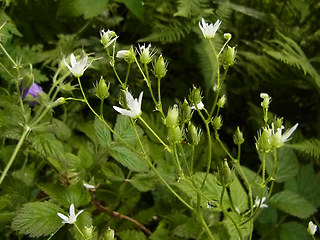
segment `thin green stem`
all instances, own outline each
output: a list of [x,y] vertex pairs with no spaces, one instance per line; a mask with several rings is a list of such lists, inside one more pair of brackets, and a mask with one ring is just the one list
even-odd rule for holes
[[209,126],[209,124],[206,120],[205,125],[207,134],[208,144],[208,157],[207,168],[205,173],[205,177],[204,178],[200,189],[204,189],[203,188],[205,185],[206,180],[209,174],[211,166],[212,150],[212,143],[210,131]]
[[79,232],[81,236],[82,236],[84,240],[88,240],[87,239],[79,228],[75,222],[74,225]]
[[194,145],[191,145],[191,153],[190,166],[190,170],[193,175],[194,160],[194,154],[195,150]]
[[196,215],[197,215],[206,232],[207,232],[207,234],[211,240],[214,240],[214,237],[203,217],[201,212],[200,203],[201,198],[199,194],[197,194],[197,209],[194,210]]
[[233,162],[234,161],[237,160],[233,157],[232,156],[226,148],[220,139],[219,135],[216,129],[215,131],[215,137],[217,141],[218,141],[220,145],[223,149],[225,152]]
[[171,154],[176,164],[176,167],[178,171],[179,177],[182,177],[180,178],[184,179],[184,173],[181,166],[177,152],[176,146],[175,144],[171,146],[173,151],[170,152],[173,154]]
[[186,167],[189,177],[193,176],[192,175],[192,173],[187,162],[187,160],[185,154],[185,153],[181,144],[178,144],[179,151],[181,152],[182,158],[183,161]]
[[23,143],[27,134],[32,130],[27,126],[26,126],[15,148],[6,166],[1,175],[0,180],[0,185],[1,185],[7,173],[15,159],[15,158]]
[[2,44],[0,42],[0,47],[4,52],[9,59],[13,64],[15,67],[16,68],[18,68],[19,67],[17,63],[14,61],[10,55],[6,50]]
[[101,99],[100,108],[100,115],[102,119],[104,119],[103,112],[104,101],[105,100]]
[[127,84],[130,72],[131,66],[131,62],[129,62],[128,65],[127,71],[125,79],[125,83],[124,84],[126,88],[127,86]]

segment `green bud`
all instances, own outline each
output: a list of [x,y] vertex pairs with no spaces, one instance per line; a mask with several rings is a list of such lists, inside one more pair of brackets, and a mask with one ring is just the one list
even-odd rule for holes
[[113,230],[109,228],[107,229],[109,230],[107,230],[103,239],[104,240],[114,240],[115,239],[114,234],[115,236],[114,230]]
[[105,82],[105,81],[102,76],[101,76],[100,80],[97,86],[96,87],[96,95],[99,99],[103,100],[109,97],[109,91],[110,83],[107,85]]
[[152,50],[150,52],[151,44],[149,44],[146,48],[145,45],[139,45],[139,48],[140,60],[142,64],[147,64],[151,62],[154,55],[154,54]]
[[225,104],[227,99],[226,98],[224,94],[219,100],[217,104],[217,105],[219,108],[223,108]]
[[235,61],[236,54],[236,50],[235,47],[231,47],[227,46],[227,50],[224,52],[223,59],[223,65],[225,68],[233,65]]
[[263,129],[261,134],[261,131],[259,131],[258,135],[258,139],[256,141],[256,148],[259,152],[263,153],[267,153],[270,152],[272,147],[271,142],[271,134],[270,129]]
[[176,144],[180,143],[182,140],[182,133],[179,127],[180,126],[175,126],[173,127],[169,127],[168,130],[168,138],[171,143]]
[[100,31],[101,43],[103,44],[105,48],[106,48],[112,44],[118,37],[117,34],[113,31],[109,31],[111,30],[104,31],[103,29],[101,30]]
[[199,144],[201,137],[201,129],[199,132],[197,129],[192,123],[189,123],[188,126],[188,130],[187,134],[188,136],[188,140],[190,144],[195,146]]
[[237,129],[234,134],[233,136],[233,140],[236,145],[241,145],[244,141],[243,135],[238,126]]
[[202,98],[201,94],[201,90],[200,88],[196,88],[194,85],[193,88],[189,96],[189,98],[190,102],[194,104],[195,105],[199,104],[201,102]]
[[192,116],[192,112],[190,107],[188,101],[185,99],[180,109],[180,120],[182,124],[186,123],[190,121]]
[[268,97],[270,96],[266,93],[261,93],[260,96],[263,100],[261,103],[261,105],[264,109],[268,109],[269,107],[269,105],[271,101],[271,97]]
[[169,107],[166,119],[165,120],[165,125],[169,127],[178,126],[179,124],[179,118],[178,120],[179,112],[178,107],[176,104],[173,107]]
[[53,108],[63,104],[66,103],[66,99],[63,97],[61,97],[59,98],[52,103],[51,106]]
[[224,37],[226,40],[230,40],[232,37],[233,36],[229,33],[225,33],[224,36]]
[[32,72],[32,68],[30,71],[30,72],[25,75],[22,80],[22,89],[30,88],[30,87],[34,81],[34,76]]
[[158,78],[159,79],[161,79],[166,75],[167,71],[167,65],[164,60],[164,59],[161,54],[158,59],[154,65],[153,68],[153,72],[154,76]]
[[274,122],[274,129],[276,130],[283,127],[283,118],[276,118]]
[[221,116],[218,116],[214,118],[212,122],[213,127],[215,130],[219,130],[222,126],[222,121]]
[[282,132],[281,128],[275,131],[277,132],[271,135],[271,137],[270,142],[272,146],[272,147],[279,148],[283,146],[284,144],[284,142],[282,140]]
[[234,178],[234,171],[230,169],[228,164],[227,159],[224,159],[224,161],[221,168],[218,173],[218,181],[219,181],[221,185],[226,186],[233,182]]
[[121,58],[126,59],[124,60],[128,63],[132,63],[135,62],[135,50],[134,52],[133,47],[132,47],[128,50],[121,50],[117,52],[116,56],[117,58]]
[[85,225],[83,233],[85,238],[86,239],[90,240],[93,239],[94,235],[94,228],[93,226],[89,227],[86,227]]

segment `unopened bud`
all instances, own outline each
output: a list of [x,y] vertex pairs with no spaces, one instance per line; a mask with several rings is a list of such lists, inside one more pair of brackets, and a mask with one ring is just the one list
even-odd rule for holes
[[233,65],[235,61],[236,54],[236,50],[235,47],[231,47],[227,46],[227,48],[223,56],[223,65],[225,68]]
[[264,109],[268,109],[269,107],[269,105],[271,101],[271,97],[266,93],[261,93],[260,96],[263,100],[261,103],[261,105]]
[[180,143],[182,139],[182,133],[179,127],[180,126],[175,126],[173,127],[169,127],[168,130],[168,138],[171,143],[176,144]]
[[188,101],[185,99],[180,109],[180,120],[182,124],[189,122],[192,116],[192,112],[190,107]]
[[179,113],[178,106],[175,104],[173,107],[169,107],[166,119],[165,120],[166,127],[167,126],[169,127],[178,126],[179,122],[178,116],[179,118]]
[[153,68],[153,72],[154,76],[158,78],[159,79],[161,79],[166,75],[167,71],[167,65],[164,60],[164,59],[161,54],[158,59],[154,65]]
[[34,76],[31,70],[30,72],[29,72],[23,77],[22,82],[22,89],[30,88],[30,87],[34,82]]
[[226,40],[230,40],[232,37],[233,36],[229,33],[224,33],[224,37]]
[[256,141],[256,148],[259,152],[263,153],[267,153],[271,151],[272,145],[271,146],[271,141],[270,137],[271,137],[270,129],[264,129],[261,131],[263,132],[258,134],[258,139]]
[[225,104],[227,99],[226,98],[224,94],[219,100],[217,104],[217,105],[219,108],[223,108]]
[[114,234],[115,236],[114,230],[113,230],[109,228],[107,229],[109,230],[107,230],[103,239],[104,240],[114,240],[115,239]]
[[221,116],[218,116],[214,118],[212,122],[213,127],[215,130],[219,130],[222,126],[222,121]]
[[274,129],[276,130],[280,128],[281,130],[283,127],[283,118],[276,118],[274,122]]
[[63,104],[66,103],[66,99],[63,97],[61,97],[59,98],[52,103],[51,106],[53,108]]
[[224,159],[221,169],[219,170],[218,177],[218,181],[219,181],[221,185],[226,186],[233,182],[234,178],[234,171],[230,169],[228,164],[227,159]]
[[118,37],[116,33],[113,31],[107,30],[107,31],[106,33],[103,29],[101,30],[100,31],[101,42],[104,46],[106,48],[112,44]]
[[101,76],[100,80],[97,86],[96,87],[96,95],[99,99],[103,100],[109,97],[109,91],[110,83],[107,85],[105,82],[105,81],[102,76]]
[[202,98],[201,94],[201,90],[200,88],[196,88],[194,85],[193,88],[189,96],[189,98],[190,102],[194,104],[195,105],[199,104],[201,102]]
[[188,128],[188,133],[187,131],[188,139],[188,140],[190,144],[195,146],[199,144],[201,137],[201,129],[199,132],[197,129],[193,124],[189,123]]
[[147,64],[151,62],[153,57],[153,54],[154,56],[152,49],[150,52],[151,44],[149,44],[146,48],[145,45],[139,45],[139,48],[140,60],[142,64]]
[[125,59],[125,61],[129,63],[133,63],[135,60],[135,53],[132,47],[128,50],[121,50],[117,52],[116,56],[117,58],[121,58]]
[[233,140],[236,145],[241,145],[244,141],[243,135],[238,126],[237,129],[234,134],[233,136]]

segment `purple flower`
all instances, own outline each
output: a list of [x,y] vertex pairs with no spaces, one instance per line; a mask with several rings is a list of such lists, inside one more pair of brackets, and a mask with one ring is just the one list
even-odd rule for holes
[[[38,94],[43,92],[42,88],[40,87],[42,86],[40,86],[35,83],[33,83],[29,88],[23,89],[22,93],[22,97],[23,101],[27,96],[27,95],[31,95],[34,99],[38,98]],[[34,101],[30,102],[30,105],[33,106],[36,102],[37,101]]]

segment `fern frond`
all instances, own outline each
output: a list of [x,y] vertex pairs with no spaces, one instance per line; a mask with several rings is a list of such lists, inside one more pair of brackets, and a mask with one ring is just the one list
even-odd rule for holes
[[201,10],[199,1],[197,0],[178,0],[178,11],[173,15],[176,16],[185,17],[187,18],[191,16],[197,16]]
[[309,156],[318,160],[320,159],[320,139],[318,139],[312,138],[299,143],[293,144],[288,145],[288,147],[292,148],[305,154],[309,155]]

